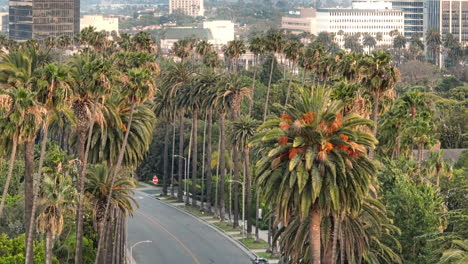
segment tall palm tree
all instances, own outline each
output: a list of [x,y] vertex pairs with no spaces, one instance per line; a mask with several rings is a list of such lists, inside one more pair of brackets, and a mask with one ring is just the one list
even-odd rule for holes
[[213,50],[213,45],[207,41],[205,40],[201,40],[203,41],[198,42],[195,48],[195,50],[200,57],[204,58],[209,52]]
[[[225,76],[220,80],[218,94],[219,94],[218,99],[227,109],[231,110],[232,115],[234,121],[238,119],[240,111],[241,102],[245,96],[250,97],[251,92],[249,87],[245,80],[241,77],[237,75],[232,74]],[[237,183],[234,187],[234,218],[233,225],[234,227],[238,226],[239,207],[238,200],[239,202],[238,196],[239,192]],[[234,169],[233,174],[235,181],[239,181],[239,162],[238,149],[236,145],[234,145],[232,154],[233,158]],[[221,147],[220,154],[225,153]],[[223,184],[223,181],[220,183]],[[223,199],[223,196],[220,197]]]
[[275,58],[275,54],[280,54],[284,51],[285,42],[281,33],[279,32],[272,32],[265,37],[266,49],[266,51],[270,52],[271,56],[271,61],[269,78],[266,98],[263,117],[265,122],[268,113],[269,101],[273,71],[274,67]]
[[427,49],[431,54],[432,60],[433,63],[437,65],[438,63],[440,66],[440,62],[438,58],[440,51],[442,43],[441,37],[439,31],[435,29],[428,29],[426,33],[426,38],[425,36]]
[[224,55],[232,61],[234,61],[234,72],[238,71],[239,64],[239,60],[240,56],[246,53],[246,46],[243,40],[233,40],[229,41],[227,45],[223,48]]
[[43,182],[41,185],[41,195],[39,203],[41,208],[39,215],[37,219],[38,230],[42,233],[46,233],[45,253],[45,264],[52,264],[52,254],[55,239],[61,234],[64,226],[64,216],[75,209],[76,190],[73,186],[70,175],[65,174],[60,167],[56,168],[47,168],[47,172]]
[[258,183],[264,193],[265,199],[271,201],[276,208],[276,221],[288,226],[292,216],[299,215],[302,220],[309,219],[309,246],[311,263],[316,264],[321,263],[321,225],[323,217],[332,212],[354,212],[358,210],[375,172],[375,167],[366,155],[366,147],[374,148],[377,141],[373,136],[360,130],[360,126],[371,126],[372,122],[353,114],[341,116],[342,106],[340,102],[330,100],[329,92],[321,87],[302,92],[300,100],[293,105],[284,107],[282,117],[267,121],[260,128],[265,130],[254,137],[253,142],[264,151],[270,153],[257,163],[258,171]]
[[72,79],[73,95],[71,105],[76,121],[75,132],[77,139],[77,156],[81,164],[77,183],[77,187],[79,195],[77,204],[76,235],[76,241],[75,264],[83,262],[82,258],[83,248],[82,244],[83,232],[83,221],[84,185],[88,159],[89,150],[91,145],[90,139],[92,135],[94,121],[103,122],[102,118],[101,105],[99,102],[110,90],[110,80],[109,75],[111,63],[103,58],[93,54],[85,54],[80,56],[76,56],[69,61],[70,69],[70,74]]
[[363,46],[366,46],[368,48],[368,52],[369,52],[375,47],[377,43],[375,39],[372,35],[368,34],[365,34],[363,38]]
[[391,65],[391,56],[387,52],[379,50],[372,53],[372,55],[367,57],[361,61],[359,68],[359,80],[365,87],[372,97],[373,108],[372,119],[376,125],[374,126],[373,131],[374,137],[377,133],[377,129],[378,117],[380,109],[381,97],[394,94],[394,89],[396,84],[399,80],[399,71]]
[[252,180],[250,172],[250,149],[249,142],[256,132],[258,125],[258,121],[252,119],[248,116],[242,116],[237,120],[232,123],[232,131],[233,142],[237,145],[238,149],[243,151],[244,157],[244,180],[243,180],[246,191],[246,204],[244,205],[246,209],[247,223],[247,233],[250,234],[252,233],[252,220],[251,216],[252,204]]
[[[42,174],[42,169],[46,153],[46,147],[48,139],[49,127],[52,121],[62,115],[68,119],[73,121],[73,115],[71,110],[68,106],[72,90],[69,84],[69,72],[65,67],[56,65],[54,62],[45,66],[40,75],[40,79],[37,84],[38,97],[38,101],[42,103],[46,109],[44,120],[42,126],[41,135],[42,137],[36,181],[34,185],[33,195],[31,209],[31,217],[28,219],[30,227],[34,226],[37,204],[36,200],[39,194],[39,187],[41,186]],[[26,259],[31,259],[33,251],[33,237],[34,235],[33,228],[30,228],[27,237],[26,250]]]
[[287,105],[289,101],[290,93],[294,72],[294,70],[300,58],[301,52],[302,54],[303,44],[297,41],[287,42],[284,52],[285,50],[285,57],[290,61],[291,65],[290,79],[289,82],[285,101],[285,105]]
[[[252,89],[252,98],[254,99],[256,80],[258,68],[258,64],[261,54],[262,56],[265,52],[265,47],[266,49],[265,43],[265,39],[262,37],[255,37],[249,41],[249,49],[254,55],[254,66],[253,64],[254,70]],[[254,101],[252,100],[249,107],[249,115],[251,115],[253,107]]]
[[[155,89],[154,76],[151,74],[149,69],[143,68],[135,68],[129,70],[123,78],[123,94],[127,97],[130,109],[129,119],[125,127],[125,134],[119,152],[115,166],[110,179],[111,186],[113,186],[117,175],[119,175],[121,168],[132,124],[134,112],[137,105],[142,104],[148,100],[152,100],[155,93]],[[96,259],[96,264],[100,256],[104,241],[103,236],[99,237]],[[111,202],[108,198],[104,213],[104,217],[106,220],[110,209]],[[113,188],[109,189],[109,196],[112,197]],[[104,250],[103,256],[106,255]]]

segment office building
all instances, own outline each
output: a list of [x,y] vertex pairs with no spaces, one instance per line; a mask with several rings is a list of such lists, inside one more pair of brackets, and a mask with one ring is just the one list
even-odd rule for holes
[[[391,31],[397,30],[404,35],[404,14],[402,10],[392,8],[392,3],[388,2],[353,2],[351,8],[330,8],[317,10],[317,31],[320,32],[324,31],[334,33],[336,37],[335,39],[340,47],[344,48],[344,40],[346,35],[352,35],[359,34],[362,36],[366,34],[373,36],[376,40],[378,45],[392,45],[393,39],[390,35]],[[378,39],[381,35],[381,40]]]
[[44,39],[50,36],[73,35],[79,32],[80,28],[79,24],[80,0],[9,0],[9,38],[22,41],[34,38],[39,40]]
[[428,0],[425,9],[425,30],[432,29],[438,30],[443,39],[446,34],[450,33],[461,43],[465,45],[468,44],[468,0]]
[[210,30],[212,38],[212,39],[207,40],[216,48],[220,48],[224,45],[227,45],[228,42],[234,40],[235,36],[234,26],[235,28],[235,26],[233,22],[229,20],[216,20],[214,21],[207,21],[203,22],[203,28],[206,29]]
[[6,34],[8,33],[8,18],[9,14],[5,12],[6,13],[0,13],[0,33],[5,35]]
[[169,13],[171,14],[175,12],[180,12],[186,15],[194,17],[201,16],[205,15],[204,14],[204,0],[169,0]]
[[101,31],[113,32],[114,31],[118,33],[119,31],[119,18],[104,17],[100,15],[85,15],[81,18],[80,23],[80,29],[87,28],[85,27],[93,26],[98,32]]
[[414,33],[419,33],[421,37],[424,35],[424,6],[425,0],[353,0],[352,3],[356,3],[360,2],[363,6],[370,2],[390,2],[392,5],[392,9],[398,9],[403,11],[404,15],[404,36],[409,40]]
[[304,32],[307,32],[313,34],[317,34],[316,21],[316,10],[312,8],[305,8],[300,10],[299,16],[286,16],[282,18],[281,28],[291,32],[297,34]]

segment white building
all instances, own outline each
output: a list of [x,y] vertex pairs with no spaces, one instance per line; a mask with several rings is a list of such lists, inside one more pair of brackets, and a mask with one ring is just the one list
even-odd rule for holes
[[105,31],[110,32],[114,31],[118,33],[119,31],[119,19],[117,18],[110,18],[104,17],[100,15],[84,15],[82,19],[81,17],[80,24],[80,30],[87,27],[92,26],[96,28],[96,31]]
[[3,34],[8,34],[9,15],[9,13],[3,12],[1,13],[0,14],[0,33]]
[[[341,8],[319,9],[317,12],[317,32],[325,31],[335,34],[337,43],[343,48],[344,44],[344,37],[347,35],[363,34],[368,34],[372,36],[376,39],[378,45],[392,45],[393,39],[390,35],[391,31],[397,30],[404,35],[404,12],[399,9],[392,9],[392,2],[370,2],[353,2],[352,8]],[[381,34],[382,40],[377,40],[377,36]]]
[[204,0],[169,0],[169,13],[171,14],[177,11],[179,11],[186,15],[194,17],[201,16],[205,15],[204,14]]
[[307,32],[315,35],[317,34],[316,15],[316,10],[312,8],[305,8],[300,10],[299,16],[290,16],[282,17],[281,28],[292,32],[293,33],[298,33]]
[[220,48],[221,47],[226,44],[230,41],[234,40],[235,36],[234,27],[234,23],[229,20],[217,20],[213,21],[207,21],[203,22],[203,27],[204,29],[208,29],[211,31],[212,39],[207,40],[216,47]]

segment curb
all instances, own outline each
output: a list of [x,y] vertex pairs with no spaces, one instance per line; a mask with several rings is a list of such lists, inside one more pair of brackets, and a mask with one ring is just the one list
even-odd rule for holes
[[216,231],[228,240],[235,245],[245,253],[250,257],[250,258],[258,256],[256,254],[251,251],[243,244],[239,241],[236,240],[227,234],[221,229],[194,215],[184,210],[162,200],[160,200],[152,196],[145,193],[141,193],[144,195],[148,197],[150,197],[163,203],[167,206],[171,207],[181,212],[194,218],[198,221],[202,223],[203,223],[211,228]]

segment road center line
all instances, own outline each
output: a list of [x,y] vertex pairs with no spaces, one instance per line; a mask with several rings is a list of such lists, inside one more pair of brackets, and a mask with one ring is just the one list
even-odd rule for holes
[[140,212],[141,211],[136,211],[136,212],[144,217],[149,221],[154,224],[158,226],[169,235],[180,245],[187,251],[192,258],[195,263],[197,264],[201,264],[201,263],[192,251],[180,240],[173,234],[167,229],[158,221],[152,217]]

